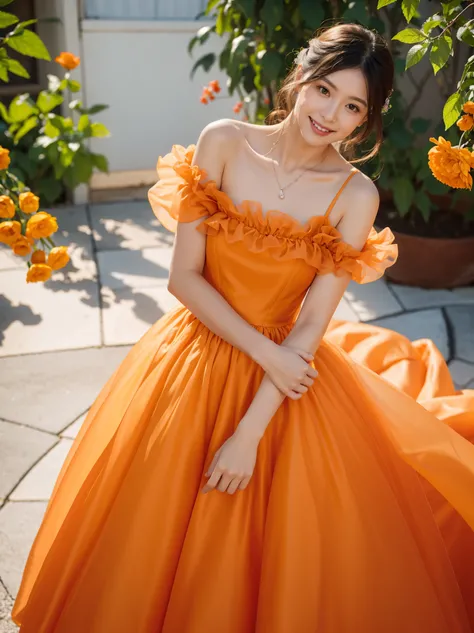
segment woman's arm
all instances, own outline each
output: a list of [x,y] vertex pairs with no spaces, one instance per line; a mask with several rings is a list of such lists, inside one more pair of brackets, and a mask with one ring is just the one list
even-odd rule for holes
[[[299,350],[296,343],[290,348],[282,348],[262,334],[237,313],[216,289],[204,279],[202,275],[205,261],[206,236],[195,229],[202,219],[194,221],[178,223],[169,276],[168,290],[214,333],[249,356],[271,375],[272,379],[285,394],[295,399],[300,397],[301,384],[311,384],[316,373],[309,363],[314,356],[304,350]],[[196,149],[193,162],[206,171],[208,178],[214,181],[220,187],[227,156],[231,155],[239,139],[240,132],[233,123],[225,120],[208,125],[201,134]]]
[[[296,346],[314,354],[350,281],[350,275],[347,273],[341,276],[330,274],[317,276],[311,285],[293,329],[281,345],[287,347]],[[350,193],[351,207],[344,215],[337,227],[344,241],[360,251],[364,245],[374,221],[379,207],[379,195],[376,187],[369,179],[359,176],[354,178]],[[252,437],[261,438],[271,419],[283,401],[285,397],[273,384],[269,377],[265,376],[253,401],[237,429]]]

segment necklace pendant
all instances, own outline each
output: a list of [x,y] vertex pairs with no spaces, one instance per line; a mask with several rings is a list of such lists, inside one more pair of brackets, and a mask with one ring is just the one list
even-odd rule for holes
[[280,199],[284,199],[285,197],[285,195],[283,189],[280,189],[279,196]]

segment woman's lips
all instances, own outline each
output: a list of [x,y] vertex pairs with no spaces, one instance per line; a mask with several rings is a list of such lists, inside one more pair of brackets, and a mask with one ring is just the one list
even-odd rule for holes
[[312,128],[314,132],[320,136],[326,136],[334,132],[334,130],[330,130],[329,128],[326,128],[318,123],[311,117],[309,117],[311,125]]

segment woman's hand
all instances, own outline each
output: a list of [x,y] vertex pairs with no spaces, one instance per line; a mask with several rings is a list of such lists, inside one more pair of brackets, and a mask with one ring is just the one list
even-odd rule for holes
[[253,473],[256,461],[259,438],[256,434],[238,428],[234,433],[217,451],[205,475],[210,478],[201,491],[206,493],[214,489],[232,494],[238,489],[246,489]]
[[299,399],[312,385],[318,373],[309,363],[314,359],[313,355],[299,348],[275,344],[271,352],[267,356],[262,364],[263,368],[275,386],[286,396],[294,400]]

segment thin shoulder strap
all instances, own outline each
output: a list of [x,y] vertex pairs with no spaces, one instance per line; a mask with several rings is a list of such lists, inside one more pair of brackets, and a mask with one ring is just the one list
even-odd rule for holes
[[332,210],[342,192],[348,183],[355,174],[359,171],[356,167],[352,167],[351,171],[330,204],[324,216],[324,217],[328,217],[328,216]]

